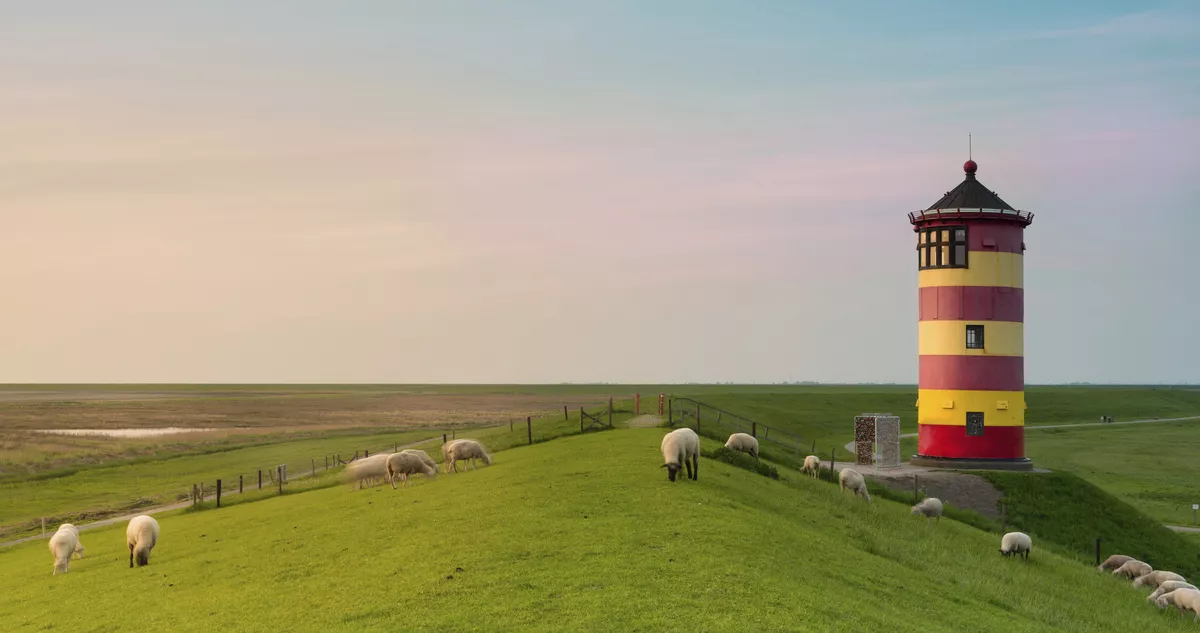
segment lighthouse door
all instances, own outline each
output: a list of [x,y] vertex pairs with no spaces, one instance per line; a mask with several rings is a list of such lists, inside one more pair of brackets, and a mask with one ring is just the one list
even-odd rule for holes
[[980,436],[984,435],[984,414],[981,412],[966,412],[966,436]]

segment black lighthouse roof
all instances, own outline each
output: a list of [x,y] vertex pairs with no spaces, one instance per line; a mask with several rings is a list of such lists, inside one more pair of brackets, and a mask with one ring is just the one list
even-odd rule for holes
[[1016,210],[976,179],[977,164],[972,160],[968,160],[964,165],[965,179],[957,186],[928,208],[927,210],[968,208],[982,209]]

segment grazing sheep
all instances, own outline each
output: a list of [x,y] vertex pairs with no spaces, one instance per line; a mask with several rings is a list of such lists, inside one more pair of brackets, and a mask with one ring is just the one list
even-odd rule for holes
[[1115,570],[1125,563],[1131,560],[1135,560],[1132,556],[1114,554],[1109,557],[1097,567],[1097,571],[1104,571]]
[[660,446],[664,462],[663,467],[668,469],[669,481],[674,482],[679,471],[686,467],[689,479],[698,480],[699,437],[694,430],[683,426],[666,434],[663,438]]
[[416,452],[403,451],[389,456],[386,461],[386,478],[393,488],[396,489],[396,479],[400,478],[403,486],[406,486],[410,474],[423,474],[429,477],[436,477],[438,473],[437,467],[427,455],[423,458]]
[[730,435],[724,447],[750,454],[753,457],[758,458],[759,454],[759,444],[757,440],[754,436],[744,433],[735,433]]
[[1185,581],[1179,581],[1169,580],[1160,584],[1158,588],[1147,597],[1147,601],[1155,602],[1160,596],[1178,589],[1197,589],[1195,586]]
[[424,451],[419,449],[405,449],[399,452],[405,453],[416,454],[424,463],[437,469],[437,463]]
[[386,463],[389,453],[383,452],[350,462],[346,467],[345,473],[351,484],[351,490],[355,488],[354,482],[357,482],[357,488],[361,489],[365,480],[370,486],[386,476]]
[[1131,579],[1148,574],[1154,570],[1151,566],[1141,561],[1135,559],[1131,559],[1112,572],[1115,575],[1122,576]]
[[71,556],[76,555],[81,559],[84,548],[79,540],[78,529],[73,524],[63,523],[50,539],[48,545],[54,559],[54,563],[52,575],[59,573],[67,573]]
[[1159,610],[1163,610],[1169,606],[1176,606],[1180,611],[1184,610],[1175,603],[1175,591],[1169,591],[1171,592],[1166,592],[1156,598],[1154,602],[1156,606]]
[[814,455],[808,455],[805,459],[802,467],[801,472],[808,474],[815,478],[819,477],[819,472],[821,461],[819,457]]
[[479,459],[489,466],[492,464],[492,459],[480,442],[470,439],[459,439],[450,444],[448,448],[448,455],[449,467],[457,473],[457,462],[461,460],[470,460],[470,465],[472,469],[476,468],[475,460]]
[[1007,557],[1014,554],[1027,560],[1031,551],[1032,545],[1031,538],[1026,534],[1019,532],[1009,532],[1002,537],[1000,552],[1003,556]]
[[921,514],[928,518],[934,518],[939,522],[943,509],[943,503],[937,498],[930,497],[924,499],[919,503],[911,507],[911,514]]
[[130,568],[133,568],[135,559],[138,567],[148,565],[151,550],[155,547],[159,534],[159,523],[150,516],[144,514],[137,516],[130,520],[126,531],[127,543],[130,553]]
[[1178,589],[1165,595],[1173,596],[1173,604],[1182,611],[1190,611],[1194,613],[1194,621],[1200,621],[1200,591],[1193,589]]
[[1137,577],[1133,582],[1133,588],[1144,587],[1156,588],[1162,583],[1168,581],[1187,581],[1184,577],[1174,572],[1166,571],[1154,571]]
[[460,440],[452,439],[444,443],[441,449],[443,454],[444,460],[443,465],[445,473],[449,473],[452,466],[450,454],[450,448]]
[[858,471],[848,468],[843,468],[839,474],[839,489],[844,490],[848,488],[854,492],[855,496],[861,496],[870,504],[870,496],[864,478]]

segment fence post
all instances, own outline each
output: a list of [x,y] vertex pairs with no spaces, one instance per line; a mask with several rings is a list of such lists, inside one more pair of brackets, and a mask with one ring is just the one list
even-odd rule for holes
[[[444,432],[443,434],[443,446],[448,440],[447,441],[447,436]],[[510,422],[510,431],[511,429],[511,420]]]
[[313,458],[309,461],[311,461],[311,475],[315,475],[315,458]]
[[244,489],[243,486],[243,475],[239,474],[239,494],[242,494]]
[[613,425],[613,401],[611,396],[609,400],[608,411],[608,426],[611,428]]
[[328,456],[325,456],[325,470],[328,470],[329,468],[329,463]]
[[660,392],[658,402],[658,409],[657,413],[659,416],[663,415],[664,409],[663,404],[664,406],[664,394]]
[[258,489],[261,490],[262,488],[262,471],[260,468],[258,471]]
[[282,465],[282,471],[283,479],[286,483],[287,477],[287,465],[286,463]]
[[282,494],[283,479],[282,474],[282,466],[277,466],[277,477],[276,477],[278,484],[278,490],[279,494]]
[[580,407],[580,432],[582,433],[584,430],[584,422],[583,407]]
[[[564,421],[569,421],[569,416],[567,404],[563,406],[564,416]],[[581,424],[582,426],[582,422],[581,420]]]
[[640,393],[635,393],[635,415],[640,414]]
[[696,408],[696,429],[699,433],[700,424],[700,420],[701,412],[699,403],[697,403]]
[[674,423],[673,416],[673,409],[672,411],[673,403],[673,399],[668,401],[668,422],[672,424]]
[[[510,415],[510,432],[514,431],[513,430],[513,421]],[[445,435],[442,436],[445,438]]]
[[757,437],[757,422],[752,422],[752,437]]
[[1101,541],[1102,539],[1098,537],[1095,541],[1095,551],[1096,563],[1098,567],[1101,563]]
[[364,459],[367,458],[369,458],[370,454],[369,455],[369,450],[365,449],[364,450]]
[[41,524],[42,538],[45,539],[45,521],[44,517],[42,518],[41,519]]
[[398,452],[398,442],[394,442],[394,451],[392,452]]
[[216,505],[219,509],[221,502],[222,484],[222,480],[217,478],[216,483]]
[[830,470],[831,474],[831,478],[833,481],[837,481],[835,463],[835,449],[831,449]]
[[200,499],[202,503],[205,495],[204,492],[203,482],[202,481],[199,485],[200,489]]
[[527,416],[527,426],[528,444],[531,445],[532,443],[531,419],[531,416]]

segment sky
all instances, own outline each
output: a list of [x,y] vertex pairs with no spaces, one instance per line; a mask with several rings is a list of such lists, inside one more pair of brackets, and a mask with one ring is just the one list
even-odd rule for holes
[[714,2],[694,0],[541,2],[392,1],[0,2],[0,382],[789,382],[917,382],[917,277],[908,212],[927,207],[960,182],[970,133],[981,182],[1036,218],[1026,232],[1026,382],[1200,383],[1200,157],[1200,2]]

